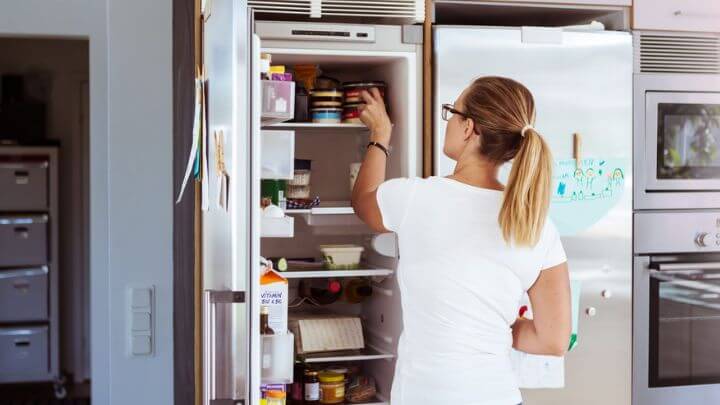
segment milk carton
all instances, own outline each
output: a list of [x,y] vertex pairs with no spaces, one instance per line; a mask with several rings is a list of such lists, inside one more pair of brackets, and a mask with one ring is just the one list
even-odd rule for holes
[[261,277],[260,284],[260,305],[268,307],[269,311],[268,324],[277,335],[286,334],[288,329],[288,281],[278,273],[272,269],[268,269]]

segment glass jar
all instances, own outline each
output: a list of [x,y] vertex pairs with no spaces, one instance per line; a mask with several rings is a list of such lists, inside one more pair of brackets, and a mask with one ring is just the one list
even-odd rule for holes
[[345,392],[345,379],[344,375],[330,372],[324,372],[319,375],[320,387],[320,404],[338,404],[344,402]]
[[312,405],[319,404],[320,396],[320,385],[318,376],[318,372],[313,370],[305,370],[303,382],[304,382],[304,400],[306,405]]
[[274,391],[268,391],[266,395],[267,405],[286,405],[286,394],[285,392],[273,390]]

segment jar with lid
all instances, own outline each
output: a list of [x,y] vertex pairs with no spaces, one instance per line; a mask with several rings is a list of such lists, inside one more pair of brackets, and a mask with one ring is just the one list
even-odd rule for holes
[[345,379],[344,375],[331,372],[324,372],[319,374],[320,388],[320,404],[339,404],[344,402],[345,394]]
[[320,384],[318,376],[319,372],[309,369],[304,371],[304,397],[306,405],[315,405],[320,403]]
[[282,391],[272,390],[273,391],[268,391],[266,395],[267,405],[286,405],[286,393]]

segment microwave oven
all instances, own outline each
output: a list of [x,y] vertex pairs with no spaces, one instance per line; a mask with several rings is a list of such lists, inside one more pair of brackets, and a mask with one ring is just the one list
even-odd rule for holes
[[642,74],[634,77],[634,154],[635,209],[675,209],[720,208],[720,76],[714,75]]

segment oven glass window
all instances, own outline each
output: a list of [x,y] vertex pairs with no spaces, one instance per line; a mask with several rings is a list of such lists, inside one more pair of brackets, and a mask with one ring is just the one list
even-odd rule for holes
[[717,178],[720,174],[720,105],[703,104],[658,103],[658,139],[657,179],[710,179]]
[[720,272],[699,270],[694,272],[657,272],[650,278],[650,330],[649,387],[678,386],[720,383]]

